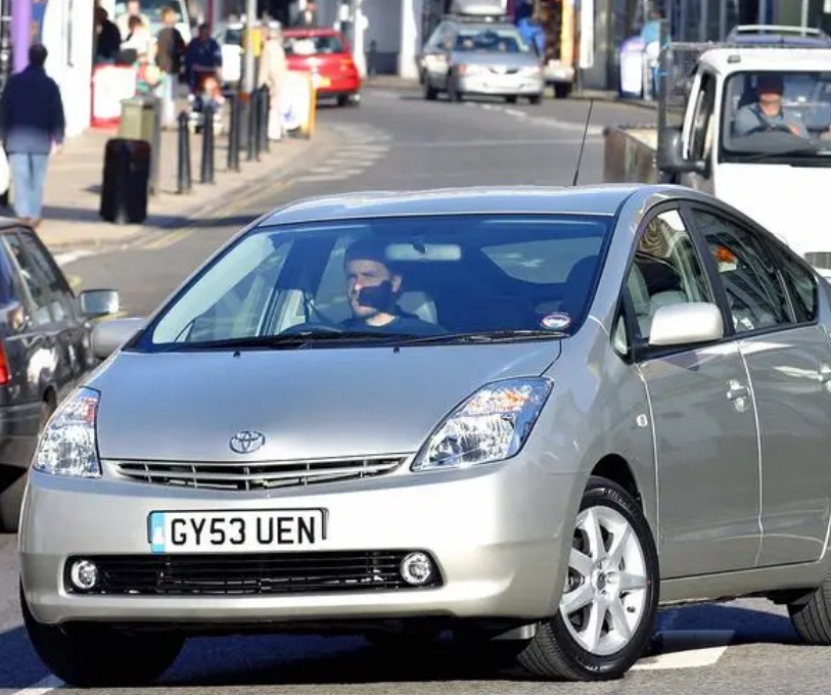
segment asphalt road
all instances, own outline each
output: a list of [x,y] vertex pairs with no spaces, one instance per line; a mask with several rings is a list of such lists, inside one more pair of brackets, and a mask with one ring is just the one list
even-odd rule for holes
[[[607,694],[642,693],[658,695],[708,692],[755,695],[763,691],[805,694],[827,692],[831,671],[830,651],[799,646],[784,611],[762,601],[740,601],[718,606],[690,607],[662,612],[660,627],[665,637],[664,654],[644,660],[622,681],[589,685],[567,685],[525,682],[510,672],[494,672],[483,663],[462,661],[448,650],[394,657],[376,650],[360,638],[270,637],[192,640],[155,692],[164,695],[224,693],[444,693],[448,695],[569,692]],[[341,131],[343,145],[300,170],[288,183],[252,192],[251,197],[229,206],[224,219],[200,221],[191,231],[156,235],[135,248],[83,258],[65,268],[85,287],[116,287],[121,291],[124,309],[130,315],[147,315],[212,252],[252,218],[281,203],[304,196],[361,189],[404,188],[509,183],[571,185],[589,102],[548,102],[538,107],[521,105],[426,103],[416,94],[368,91],[359,109],[322,109],[320,121]],[[37,695],[57,686],[34,654],[22,629],[18,605],[15,537],[0,535],[0,693],[24,692]],[[607,104],[595,104],[579,179],[582,184],[601,181],[602,146],[601,127],[609,123],[654,123],[652,112]]]

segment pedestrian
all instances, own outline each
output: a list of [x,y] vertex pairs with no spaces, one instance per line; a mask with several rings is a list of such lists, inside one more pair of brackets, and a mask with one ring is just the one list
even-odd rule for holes
[[95,62],[98,64],[114,64],[120,50],[121,42],[121,36],[118,28],[115,23],[110,20],[107,10],[100,6],[95,8],[95,17],[96,21],[95,28],[96,35],[95,46]]
[[270,24],[260,57],[258,87],[266,86],[269,91],[269,115],[267,127],[268,139],[272,141],[282,140],[283,128],[280,93],[283,88],[287,69],[287,62],[283,45],[284,39],[282,29],[279,24]]
[[162,73],[162,80],[157,94],[161,100],[162,112],[161,120],[163,128],[171,128],[176,126],[176,113],[175,102],[181,69],[186,46],[183,37],[175,26],[177,18],[176,11],[171,7],[166,7],[161,11],[162,27],[157,35],[156,50],[156,62]]
[[133,30],[130,24],[130,19],[136,17],[141,20],[141,25],[145,27],[150,27],[150,18],[145,14],[141,12],[141,8],[139,0],[129,0],[126,4],[126,11],[116,17],[116,23],[121,33],[122,41],[126,41],[129,37]]
[[299,13],[295,21],[294,26],[300,28],[316,28],[318,25],[318,18],[316,10],[315,2],[309,0],[306,5],[306,8]]
[[209,24],[203,23],[199,28],[197,36],[188,45],[185,55],[185,74],[192,94],[200,92],[202,80],[210,76],[217,76],[222,66],[222,50],[218,43],[211,35]]
[[11,169],[13,202],[16,215],[36,229],[41,225],[43,192],[50,154],[59,154],[63,144],[65,133],[65,119],[62,98],[57,83],[46,74],[45,65],[48,53],[46,47],[38,43],[31,46],[28,53],[29,65],[21,71],[11,76],[0,99],[0,134]]

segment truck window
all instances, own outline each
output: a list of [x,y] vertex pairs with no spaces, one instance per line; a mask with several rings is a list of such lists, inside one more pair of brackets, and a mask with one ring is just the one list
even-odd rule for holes
[[811,159],[826,161],[831,150],[831,71],[770,71],[738,72],[726,79],[722,136],[722,160],[740,162],[750,157],[754,162],[812,166]]
[[690,158],[699,161],[708,159],[712,148],[713,128],[714,118],[713,120],[716,90],[716,78],[710,73],[706,71],[702,73],[697,103],[695,107],[690,142]]

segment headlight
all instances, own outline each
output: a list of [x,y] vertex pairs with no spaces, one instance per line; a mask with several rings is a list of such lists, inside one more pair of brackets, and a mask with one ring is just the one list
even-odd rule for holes
[[520,378],[494,382],[481,388],[449,414],[431,436],[412,464],[411,471],[466,468],[476,465],[497,462],[514,456],[522,449],[552,389],[552,382],[544,378]]
[[81,388],[65,400],[54,413],[41,436],[34,458],[33,469],[49,474],[89,478],[101,477],[101,469],[97,451],[96,423],[100,392],[89,388]]
[[461,75],[467,75],[472,76],[479,75],[483,74],[487,72],[486,68],[480,65],[474,64],[462,64],[459,71]]
[[529,66],[522,68],[521,73],[526,76],[535,77],[541,75],[541,68],[538,66]]

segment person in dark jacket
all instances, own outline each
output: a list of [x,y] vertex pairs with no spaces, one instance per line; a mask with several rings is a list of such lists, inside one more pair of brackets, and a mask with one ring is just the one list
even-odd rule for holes
[[16,215],[35,228],[39,227],[42,217],[42,206],[43,192],[50,154],[57,154],[62,147],[65,135],[65,117],[61,94],[57,83],[47,75],[44,67],[48,53],[43,44],[35,44],[30,47],[28,55],[29,63],[25,69],[11,76],[0,100],[0,132],[11,170],[13,203]]
[[306,8],[299,13],[295,19],[294,26],[298,28],[316,28],[318,25],[318,18],[315,5],[315,3],[311,0],[307,2]]

